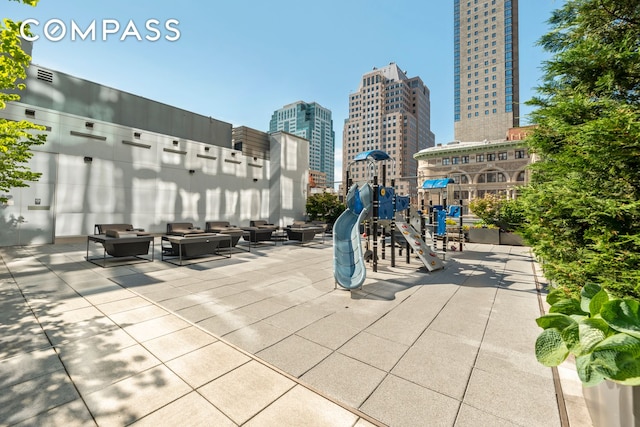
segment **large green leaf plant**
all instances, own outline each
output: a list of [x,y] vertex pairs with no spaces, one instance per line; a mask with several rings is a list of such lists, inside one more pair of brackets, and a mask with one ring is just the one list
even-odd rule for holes
[[577,372],[584,386],[594,386],[606,379],[625,385],[640,385],[640,304],[636,299],[613,297],[598,285],[589,283],[581,289],[580,298],[569,296],[562,290],[556,288],[548,294],[547,301],[550,305],[549,313],[537,319],[538,325],[544,329],[536,341],[535,351],[538,362],[550,367],[559,365],[571,355],[575,356]]

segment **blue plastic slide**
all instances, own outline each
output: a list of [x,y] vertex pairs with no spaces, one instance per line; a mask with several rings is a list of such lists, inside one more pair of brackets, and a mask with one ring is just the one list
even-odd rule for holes
[[334,224],[333,229],[334,257],[334,277],[337,284],[346,289],[353,289],[360,288],[366,279],[366,267],[363,255],[359,226],[362,220],[370,214],[372,206],[372,188],[369,184],[365,184],[360,187],[356,184],[349,189],[347,196],[347,208],[338,218]]

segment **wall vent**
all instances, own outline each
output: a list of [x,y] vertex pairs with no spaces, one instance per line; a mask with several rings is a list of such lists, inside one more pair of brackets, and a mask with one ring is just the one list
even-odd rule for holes
[[152,145],[140,143],[126,140],[122,140],[122,144],[138,147],[143,148],[150,149]]
[[54,82],[53,81],[53,72],[48,71],[46,70],[38,69],[37,72],[37,79],[40,80],[50,83]]
[[201,154],[199,154],[195,155],[199,158],[214,160],[217,160],[217,158],[216,156],[212,156]]
[[163,151],[166,152],[178,154],[182,155],[186,155],[187,153],[187,151],[171,149],[169,148],[163,148]]
[[92,139],[100,140],[104,141],[108,138],[105,136],[98,135],[86,133],[75,131],[70,131],[70,135],[80,137],[84,137]]

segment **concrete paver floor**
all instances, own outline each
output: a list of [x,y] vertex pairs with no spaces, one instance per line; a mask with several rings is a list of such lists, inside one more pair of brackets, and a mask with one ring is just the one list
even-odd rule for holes
[[106,269],[85,261],[85,243],[0,249],[0,425],[91,425],[334,426],[538,426],[591,425],[570,366],[562,368],[568,419],[559,408],[551,370],[536,362],[532,347],[539,332],[534,319],[540,315],[540,302],[536,286],[536,267],[527,248],[468,244],[463,252],[448,253],[447,269],[429,274],[414,258],[409,265],[398,255],[395,267],[390,267],[389,254],[368,277],[361,291],[334,289],[331,243],[301,246],[286,244],[261,246],[225,259],[214,259],[179,267],[159,260],[125,265],[114,259]]

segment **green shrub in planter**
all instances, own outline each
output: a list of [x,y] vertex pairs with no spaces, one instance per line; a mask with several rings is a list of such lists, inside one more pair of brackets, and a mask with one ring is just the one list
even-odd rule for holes
[[625,385],[640,385],[640,302],[630,298],[613,298],[598,285],[590,284],[583,287],[580,300],[574,297],[568,297],[559,289],[552,290],[547,297],[547,301],[551,306],[549,313],[537,319],[538,325],[544,329],[536,341],[535,352],[539,362],[548,367],[560,365],[571,353],[575,356],[577,372],[584,386],[593,386],[606,379]]

